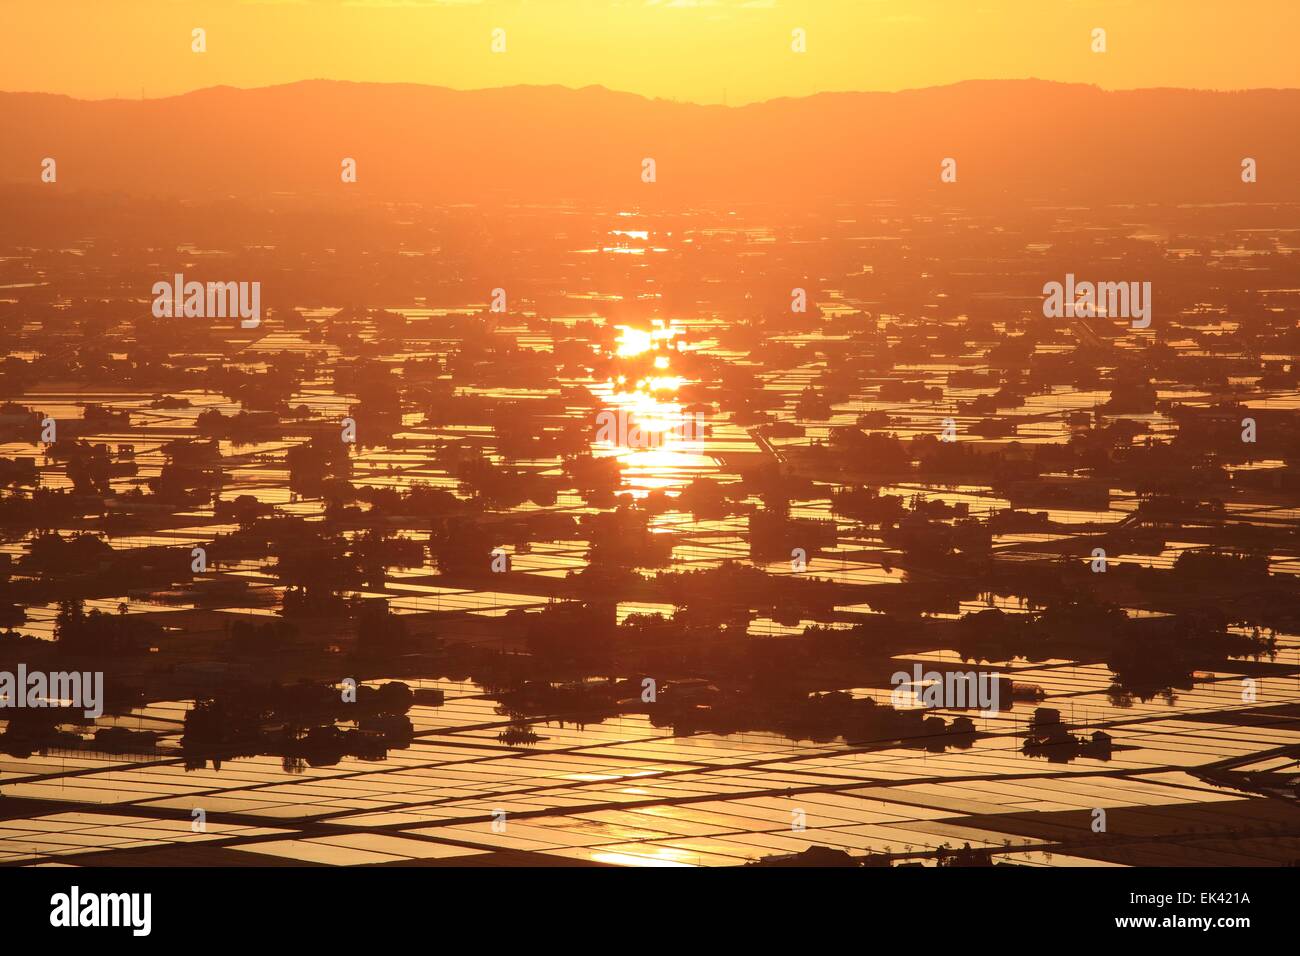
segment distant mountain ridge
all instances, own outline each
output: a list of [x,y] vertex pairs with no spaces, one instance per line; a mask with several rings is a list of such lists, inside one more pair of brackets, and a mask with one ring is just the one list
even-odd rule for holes
[[[51,94],[0,93],[0,184],[38,183],[42,158],[56,158],[59,188],[198,198],[352,190],[361,196],[446,202],[599,200],[616,202],[868,200],[933,195],[985,200],[1026,198],[1086,203],[1300,200],[1300,90],[1204,91],[1159,89],[1110,92],[1091,86],[1025,81],[982,81],[893,93],[832,93],[732,107],[654,100],[595,87],[525,86],[469,91],[417,85],[312,81],[255,89],[216,87],[164,99],[83,101]],[[940,163],[946,156],[957,160],[957,183],[940,185]],[[1258,162],[1258,183],[1241,183],[1241,162],[1247,156]],[[340,183],[342,158],[357,160],[358,183]],[[657,182],[641,182],[642,159],[655,158]]]

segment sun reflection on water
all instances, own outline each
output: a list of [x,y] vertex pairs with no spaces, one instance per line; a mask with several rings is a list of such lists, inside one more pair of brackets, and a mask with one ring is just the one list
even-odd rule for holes
[[654,320],[649,329],[620,325],[614,356],[623,359],[650,359],[655,371],[666,374],[616,374],[591,389],[617,417],[617,435],[600,435],[591,447],[597,456],[616,456],[624,466],[624,479],[635,497],[656,489],[682,486],[688,479],[683,475],[715,465],[704,453],[704,428],[699,416],[686,411],[675,396],[689,380],[671,372],[673,353],[682,351],[685,343],[679,336],[683,330],[662,320]]

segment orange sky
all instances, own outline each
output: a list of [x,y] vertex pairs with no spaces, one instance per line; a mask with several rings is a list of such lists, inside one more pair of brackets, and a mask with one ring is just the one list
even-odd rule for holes
[[[957,0],[1,0],[0,5],[0,89],[57,92],[92,98],[161,96],[214,85],[261,86],[310,78],[413,82],[472,88],[528,83],[593,84],[660,97],[731,104],[831,90],[885,90],[936,85],[974,78],[1038,78],[1094,83],[1107,88],[1162,86],[1217,88],[1300,86],[1300,0]],[[206,28],[208,51],[197,55],[190,50],[192,27]],[[1107,53],[1090,51],[1092,28],[1107,29]],[[791,52],[792,29],[806,30],[807,53]],[[491,30],[505,29],[506,52],[491,53]]]

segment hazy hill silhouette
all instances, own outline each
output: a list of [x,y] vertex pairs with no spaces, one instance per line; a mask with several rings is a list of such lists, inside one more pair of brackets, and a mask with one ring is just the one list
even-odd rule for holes
[[[1027,198],[1075,202],[1280,200],[1300,197],[1300,89],[1217,92],[1158,89],[1110,93],[1090,86],[1030,81],[979,81],[898,93],[830,93],[731,108],[653,100],[601,88],[517,87],[465,92],[426,86],[312,81],[252,90],[218,87],[166,99],[85,101],[49,94],[0,93],[0,183],[37,183],[43,156],[57,158],[60,187],[165,196],[257,195],[349,189],[362,196],[472,202],[499,199],[634,201],[868,199],[939,193],[966,199]],[[345,188],[338,179],[342,156],[358,160],[359,183]],[[958,183],[940,186],[939,162],[950,155],[958,160]],[[639,181],[642,157],[658,161],[658,182],[651,187]],[[1240,183],[1243,156],[1258,160],[1259,183]]]

